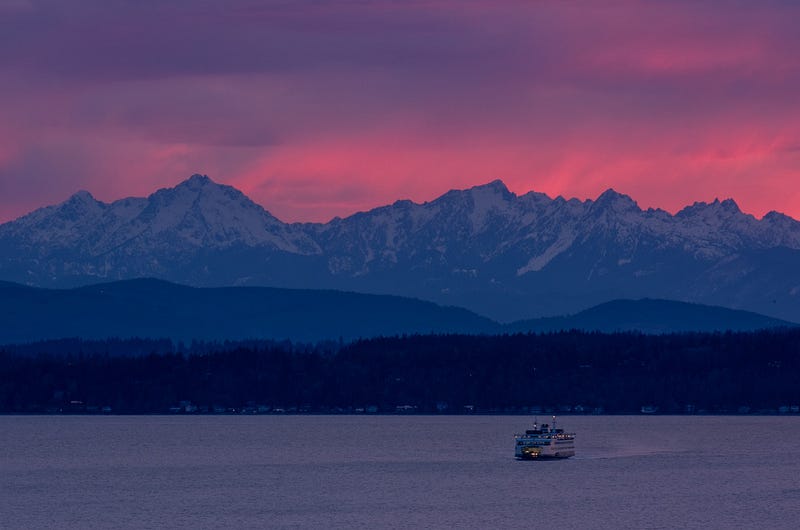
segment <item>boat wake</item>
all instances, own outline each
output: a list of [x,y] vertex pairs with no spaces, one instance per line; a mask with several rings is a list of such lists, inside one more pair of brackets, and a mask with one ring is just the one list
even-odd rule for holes
[[580,452],[575,458],[579,460],[592,460],[609,459],[632,458],[648,457],[680,453],[686,451],[680,451],[663,447],[658,447],[647,445],[632,445],[620,447],[597,447],[581,448]]

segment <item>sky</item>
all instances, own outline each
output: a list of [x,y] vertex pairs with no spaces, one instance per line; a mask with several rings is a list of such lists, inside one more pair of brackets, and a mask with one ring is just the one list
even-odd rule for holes
[[39,207],[60,202],[82,188],[104,201],[146,195],[200,173],[236,187],[284,221],[325,221],[403,199],[428,201],[453,188],[465,188],[501,178],[515,194],[534,190],[553,196],[594,198],[609,187],[633,197],[641,207],[658,207],[674,212],[696,201],[734,198],[742,209],[759,217],[774,209],[800,219],[800,2],[785,0],[594,0],[526,1],[482,0],[285,0],[281,1],[217,0],[0,0],[0,223]]

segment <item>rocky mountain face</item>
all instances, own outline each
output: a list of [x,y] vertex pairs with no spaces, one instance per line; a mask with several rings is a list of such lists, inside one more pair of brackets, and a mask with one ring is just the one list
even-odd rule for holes
[[87,191],[80,191],[61,204],[40,209],[15,221],[0,225],[0,278],[43,286],[67,286],[108,279],[122,279],[149,276],[204,283],[227,283],[226,279],[218,279],[219,271],[209,270],[205,277],[182,278],[197,267],[204,268],[197,260],[213,262],[216,256],[240,249],[258,249],[266,253],[317,254],[321,249],[301,229],[281,222],[236,189],[215,183],[205,176],[195,175],[174,188],[158,190],[147,198],[129,198],[106,204],[96,200]]
[[81,191],[62,204],[44,208],[0,226],[0,279],[38,286],[58,287],[137,277],[153,277],[200,286],[245,285],[335,289],[410,296],[463,307],[502,321],[572,313],[612,299],[651,297],[701,303],[748,310],[800,322],[800,222],[774,211],[759,220],[741,211],[732,200],[696,203],[673,215],[661,210],[642,210],[631,198],[609,189],[595,200],[552,198],[532,192],[517,197],[500,180],[466,190],[453,190],[424,205],[403,201],[326,223],[284,224],[234,188],[217,184],[197,174],[174,188],[160,190],[146,198],[130,198],[106,204]]

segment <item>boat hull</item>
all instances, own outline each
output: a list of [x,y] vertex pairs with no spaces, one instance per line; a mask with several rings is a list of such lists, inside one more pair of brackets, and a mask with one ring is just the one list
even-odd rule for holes
[[523,455],[515,457],[519,460],[524,460],[528,461],[537,460],[558,460],[570,458],[572,456],[574,456],[574,451],[572,454],[566,455],[545,455],[533,456]]
[[547,450],[540,450],[540,448],[531,448],[523,446],[516,451],[515,456],[517,459],[524,460],[545,460],[564,459],[569,458],[575,455],[575,451],[574,448],[562,448],[552,451],[547,448]]

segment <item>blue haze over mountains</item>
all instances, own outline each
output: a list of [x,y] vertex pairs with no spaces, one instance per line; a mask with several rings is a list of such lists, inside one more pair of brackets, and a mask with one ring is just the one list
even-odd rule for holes
[[673,215],[661,210],[643,210],[629,197],[609,189],[595,200],[552,198],[534,191],[517,197],[500,180],[466,190],[453,190],[426,204],[403,201],[325,223],[283,223],[233,187],[217,184],[205,176],[195,175],[174,188],[159,190],[146,198],[126,198],[106,205],[82,190],[61,204],[43,208],[0,226],[0,279],[30,286],[60,288],[135,278],[150,277],[195,286],[264,286],[300,289],[327,289],[406,296],[464,308],[500,322],[572,314],[611,300],[650,298],[675,300],[742,309],[794,322],[800,321],[800,222],[773,211],[760,220],[742,212],[732,200],[696,203]]

